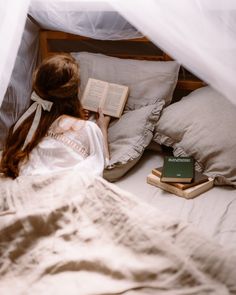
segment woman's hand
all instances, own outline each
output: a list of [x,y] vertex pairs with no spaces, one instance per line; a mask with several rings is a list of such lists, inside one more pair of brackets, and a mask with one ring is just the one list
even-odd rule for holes
[[96,120],[97,125],[99,126],[101,130],[107,130],[110,122],[111,118],[110,116],[104,116],[103,112],[102,111],[100,107],[98,110],[98,116]]
[[83,109],[82,108],[83,118],[84,120],[88,120],[90,116],[90,114],[89,110]]
[[110,116],[104,116],[103,112],[102,111],[100,107],[98,110],[97,118],[96,122],[101,131],[103,135],[104,141],[105,155],[108,161],[110,157],[110,156],[108,140],[108,133],[107,135],[108,129],[107,131],[111,118]]

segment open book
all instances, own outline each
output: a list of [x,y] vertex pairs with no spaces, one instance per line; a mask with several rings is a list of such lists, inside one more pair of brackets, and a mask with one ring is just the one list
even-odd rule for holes
[[111,83],[100,80],[89,78],[88,82],[83,93],[81,101],[83,108],[92,111],[97,112],[99,106],[101,107],[104,114],[114,117],[118,118],[121,116],[128,97],[129,90],[127,86]]

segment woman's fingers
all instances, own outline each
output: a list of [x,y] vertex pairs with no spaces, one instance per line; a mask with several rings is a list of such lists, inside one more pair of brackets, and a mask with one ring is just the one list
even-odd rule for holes
[[97,113],[97,122],[98,126],[102,129],[107,129],[111,118],[110,116],[104,116],[103,112],[101,108],[98,108]]
[[85,120],[88,120],[90,116],[90,114],[89,110],[83,109],[82,112],[83,110],[83,115]]

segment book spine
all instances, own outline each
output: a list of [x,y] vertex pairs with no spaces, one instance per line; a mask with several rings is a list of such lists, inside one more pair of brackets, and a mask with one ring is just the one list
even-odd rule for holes
[[[184,189],[188,187],[188,185],[181,184],[179,183],[174,183],[174,182],[170,184],[178,188],[183,190]],[[161,178],[161,173],[158,171],[154,169],[153,168],[152,172],[154,175],[160,178]]]
[[210,177],[208,181],[195,186],[196,187],[191,187],[188,189],[186,189],[183,191],[185,195],[185,198],[190,199],[195,197],[205,192],[211,188],[213,187],[214,182],[213,178],[212,180]]
[[155,176],[156,175],[149,174],[147,177],[147,183],[151,184],[152,185],[156,186],[168,192],[172,193],[181,197],[185,197],[182,190],[174,186],[167,183],[164,183],[160,181],[159,177]]
[[193,187],[188,188],[184,190],[181,189],[167,183],[165,183],[161,182],[159,177],[152,174],[152,173],[147,176],[147,183],[148,183],[155,186],[160,188],[168,192],[172,193],[176,195],[184,198],[189,199],[193,198],[206,191],[213,187],[214,180],[210,178],[209,179],[208,181],[197,185]]

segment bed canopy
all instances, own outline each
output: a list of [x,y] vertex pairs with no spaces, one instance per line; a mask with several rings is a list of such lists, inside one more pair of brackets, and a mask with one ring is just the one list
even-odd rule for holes
[[[31,75],[37,61],[38,33],[40,28],[58,30],[104,40],[135,38],[144,35],[197,76],[225,95],[232,103],[236,103],[236,84],[234,80],[236,73],[236,4],[234,0],[183,0],[174,1],[168,0],[125,1],[111,0],[98,1],[60,0],[37,0],[7,1],[0,0],[0,7],[0,56],[1,60],[0,67],[0,85],[1,125],[9,126],[19,115],[28,103],[31,85]],[[1,129],[1,134],[5,132]]]

